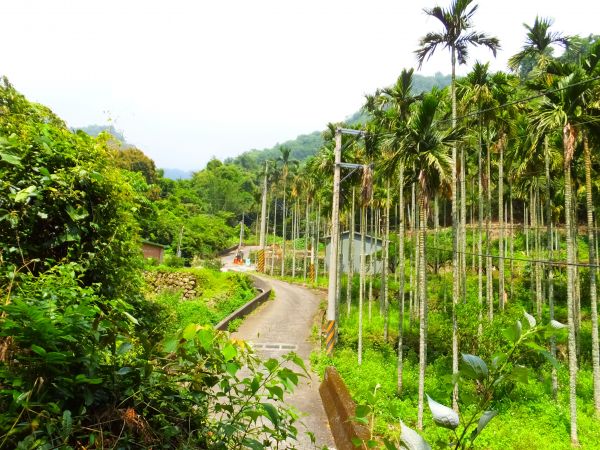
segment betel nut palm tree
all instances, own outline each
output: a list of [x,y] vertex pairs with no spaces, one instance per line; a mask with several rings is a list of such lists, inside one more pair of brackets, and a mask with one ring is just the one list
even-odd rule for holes
[[[419,68],[434,54],[439,47],[449,49],[451,58],[451,89],[452,111],[452,127],[456,127],[457,110],[456,99],[456,63],[466,64],[470,47],[475,46],[487,47],[495,55],[500,46],[498,38],[473,30],[473,17],[478,8],[478,4],[472,4],[472,0],[453,0],[449,8],[443,8],[439,6],[423,10],[426,14],[439,20],[443,27],[442,32],[430,32],[421,38],[416,52]],[[461,285],[464,275],[459,272],[460,229],[463,240],[466,228],[459,224],[458,204],[457,163],[457,149],[455,144],[452,148],[452,182],[451,186],[452,198],[451,206],[453,238],[453,373],[458,373],[458,340],[456,314],[456,304],[460,295]],[[457,389],[455,389],[453,405],[457,409]]]
[[[395,158],[405,136],[404,132],[410,112],[411,105],[418,100],[421,96],[413,94],[413,69],[403,69],[395,84],[387,88],[379,90],[372,96],[368,96],[363,109],[370,114],[371,118],[387,136],[382,143],[383,159]],[[396,171],[398,178],[399,212],[398,225],[398,248],[397,253],[399,278],[398,301],[399,321],[398,336],[397,373],[397,391],[401,393],[403,386],[403,341],[405,270],[404,235],[404,164],[400,161],[392,161],[392,164],[383,163],[390,169],[385,171],[390,178]]]
[[523,79],[536,67],[544,67],[548,65],[553,58],[553,47],[557,45],[565,48],[569,46],[570,38],[558,32],[549,31],[554,21],[546,18],[536,17],[533,26],[522,24],[527,30],[525,43],[520,51],[511,57],[508,62],[510,69],[518,73]]
[[539,105],[532,113],[532,129],[539,138],[555,130],[562,130],[566,240],[567,252],[567,303],[568,335],[569,386],[571,434],[572,445],[578,445],[576,392],[577,376],[577,360],[574,309],[575,264],[576,260],[573,228],[572,201],[573,193],[571,171],[577,141],[585,131],[586,125],[593,122],[598,113],[597,87],[598,71],[600,64],[600,41],[592,47],[590,54],[579,65],[565,64],[554,61],[550,62],[545,70],[545,76],[539,77],[533,82],[531,87],[544,93]]
[[448,150],[455,141],[459,133],[458,128],[440,128],[440,122],[435,122],[444,107],[442,100],[443,96],[441,91],[434,89],[429,93],[425,94],[421,100],[413,105],[410,117],[403,132],[404,138],[398,151],[388,160],[388,164],[394,164],[413,165],[415,169],[414,174],[418,187],[419,211],[420,216],[419,231],[419,263],[417,279],[418,285],[420,311],[419,350],[419,389],[418,412],[418,428],[422,430],[423,420],[424,381],[427,356],[427,318],[426,259],[425,246],[428,214],[430,201],[439,192],[450,177],[452,166]]
[[281,276],[285,276],[286,241],[286,225],[287,221],[286,212],[286,202],[287,180],[290,165],[298,166],[298,161],[294,159],[290,159],[291,153],[291,148],[282,145],[279,149],[281,156],[276,160],[282,167],[283,195],[283,211],[282,215],[283,219],[282,225],[283,241],[282,251],[281,268]]

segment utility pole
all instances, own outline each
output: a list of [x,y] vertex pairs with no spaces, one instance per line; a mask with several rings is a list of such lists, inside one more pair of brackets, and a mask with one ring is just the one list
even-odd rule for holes
[[328,291],[327,323],[326,334],[326,351],[329,356],[332,353],[336,334],[336,294],[338,262],[339,230],[339,205],[341,152],[342,136],[341,129],[337,128],[335,134],[334,167],[333,188],[332,211],[332,227],[330,235],[331,240],[329,268]]
[[339,239],[339,199],[341,178],[340,173],[342,167],[347,167],[355,169],[362,166],[354,164],[342,164],[341,160],[342,142],[342,134],[348,134],[357,136],[361,136],[363,132],[359,130],[344,129],[338,128],[335,133],[335,144],[334,157],[335,159],[333,185],[332,214],[331,244],[329,266],[327,319],[326,334],[326,351],[328,355],[332,354],[337,334],[336,314],[337,308],[336,302],[337,298],[337,283],[338,261]]
[[244,223],[244,213],[243,211],[242,218],[240,224],[240,234],[239,247],[241,250],[241,248],[243,244]]
[[181,256],[181,244],[184,227],[183,225],[180,230],[180,234],[179,236],[177,249],[176,254],[176,255],[179,259]]
[[266,233],[266,222],[267,200],[267,188],[268,166],[268,161],[265,161],[265,169],[263,189],[262,195],[261,216],[261,222],[260,235],[258,259],[258,271],[264,273],[265,271],[265,255]]

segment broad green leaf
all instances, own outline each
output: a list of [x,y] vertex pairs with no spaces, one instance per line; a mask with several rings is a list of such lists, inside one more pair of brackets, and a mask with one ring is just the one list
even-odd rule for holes
[[237,356],[237,350],[232,344],[228,343],[222,348],[221,352],[226,361],[230,361],[231,360],[236,356]]
[[513,343],[515,343],[520,339],[522,330],[522,326],[521,322],[517,320],[512,326],[503,330],[503,333],[506,338]]
[[272,373],[278,365],[278,361],[276,359],[272,358],[270,358],[270,359],[265,362],[264,361],[264,366],[267,368],[270,373]]
[[434,422],[439,426],[453,430],[459,425],[460,420],[457,412],[450,408],[435,401],[427,394],[428,404],[433,417]]
[[547,361],[550,362],[551,365],[557,369],[560,367],[560,364],[556,358],[549,351],[545,350],[544,351],[540,351],[540,355],[541,353]]
[[400,420],[401,428],[401,433],[400,438],[401,442],[407,450],[431,450],[431,448],[424,438],[415,431],[407,426]]
[[28,198],[35,195],[36,187],[37,186],[30,186],[26,188],[19,191],[15,194],[15,198],[14,201],[18,203],[26,201]]
[[167,340],[166,340],[163,345],[163,350],[168,353],[171,353],[176,351],[178,340],[176,339],[172,338]]
[[307,373],[305,374],[309,375],[304,362],[303,359],[296,354],[292,352],[291,356],[291,360],[297,365],[301,368],[303,369],[304,373]]
[[477,431],[477,435],[481,433],[481,432],[485,427],[491,420],[494,417],[499,413],[496,411],[485,411],[479,420],[478,425],[476,431]]
[[78,205],[77,209],[73,208],[71,205],[67,205],[66,210],[66,211],[70,218],[74,221],[78,221],[83,219],[89,216],[89,214],[87,210],[83,207]]
[[276,407],[269,403],[263,403],[262,405],[268,416],[271,422],[277,427],[279,426],[279,423],[280,419]]
[[283,390],[281,387],[277,386],[268,386],[267,389],[271,395],[272,396],[279,399],[279,400],[283,400],[283,394],[284,396]]
[[533,341],[528,341],[524,344],[528,347],[539,352],[547,351],[546,350],[546,348],[540,345]]
[[487,377],[489,372],[486,363],[482,359],[477,356],[468,354],[462,354],[462,358],[461,363],[459,369],[462,376],[469,379],[478,380],[482,380]]
[[5,152],[0,152],[0,159],[3,161],[15,166],[21,166],[21,158],[13,154]]
[[37,354],[41,356],[45,356],[47,352],[46,351],[45,349],[37,345],[33,344],[31,347],[31,350]]
[[198,339],[202,348],[206,350],[208,350],[211,348],[214,336],[213,332],[209,329],[203,328],[198,331],[197,336]]
[[72,431],[72,418],[71,411],[69,410],[64,410],[62,417],[62,427],[61,434],[64,441],[68,438]]
[[137,319],[129,313],[127,312],[123,312],[123,313],[127,318],[129,321],[136,325],[139,325],[139,323]]
[[351,440],[353,445],[358,448],[358,447],[362,447],[363,443],[364,442],[360,439],[356,437],[352,437]]
[[47,362],[53,363],[64,362],[67,358],[68,355],[64,353],[60,352],[55,352],[51,351],[53,352],[48,352],[45,356]]
[[187,325],[184,329],[182,333],[182,337],[188,341],[192,340],[195,336],[198,329],[198,325],[192,323],[192,324]]
[[507,360],[507,355],[503,353],[499,353],[499,354],[494,355],[492,359],[492,366],[494,370],[495,370],[499,369],[502,364]]
[[255,439],[251,438],[244,438],[243,443],[246,447],[248,447],[253,450],[264,450],[265,447],[260,442]]
[[229,361],[226,365],[226,369],[229,374],[233,377],[235,377],[238,370],[239,370],[239,366],[237,364],[230,362]]
[[391,442],[391,441],[384,439],[384,443],[385,447],[386,450],[398,450],[394,443]]
[[119,347],[117,350],[117,354],[120,355],[122,355],[126,353],[131,350],[132,346],[132,344],[128,342],[123,342]]
[[122,376],[132,372],[133,369],[130,367],[122,367],[116,372],[117,374]]
[[355,416],[358,418],[362,418],[366,417],[370,414],[371,410],[371,408],[367,405],[358,405],[355,410]]

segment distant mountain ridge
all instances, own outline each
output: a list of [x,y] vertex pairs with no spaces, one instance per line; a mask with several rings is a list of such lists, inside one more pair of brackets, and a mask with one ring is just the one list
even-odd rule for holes
[[160,168],[163,172],[163,177],[168,178],[173,180],[184,179],[191,179],[194,172],[179,169],[175,168]]
[[93,124],[87,126],[74,128],[75,130],[79,130],[83,131],[89,135],[94,137],[98,136],[101,132],[107,132],[126,147],[132,146],[125,139],[123,131],[117,129],[112,125],[103,125]]
[[[270,148],[258,149],[254,149],[244,152],[236,157],[226,159],[225,162],[238,165],[248,169],[254,169],[265,161],[275,159],[280,156],[279,147],[284,146],[291,148],[291,158],[299,161],[303,161],[316,154],[323,144],[323,140],[321,135],[322,131],[314,131],[313,133],[300,135],[296,138],[277,144]],[[432,76],[426,76],[418,74],[413,74],[413,93],[416,94],[430,90],[434,87],[442,88],[451,84],[451,76],[439,72]],[[364,123],[367,119],[366,114],[359,110],[346,118],[345,122],[350,125],[354,125],[360,123]]]

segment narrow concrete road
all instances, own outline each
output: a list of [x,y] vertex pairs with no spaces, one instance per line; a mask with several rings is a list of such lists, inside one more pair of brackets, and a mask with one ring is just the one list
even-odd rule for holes
[[[271,284],[275,292],[275,299],[268,301],[246,318],[234,336],[251,342],[258,353],[265,358],[278,357],[290,351],[295,351],[304,361],[309,368],[309,356],[314,344],[310,342],[311,329],[318,311],[319,298],[308,289],[281,281],[264,278],[265,281]],[[334,443],[318,390],[319,380],[316,374],[311,374],[310,380],[302,377],[295,392],[287,398],[287,402],[297,408],[303,415],[299,427],[299,442],[298,449],[315,449],[305,432],[310,431],[315,434],[318,449],[324,446],[334,449]]]
[[[233,251],[221,256],[221,260],[222,266],[221,271],[228,271],[247,272],[257,270],[254,264],[247,265],[243,264],[237,265],[233,263],[237,251],[235,250]],[[261,248],[258,246],[244,246],[240,249],[243,253],[244,258],[248,258],[251,251],[256,251]]]

